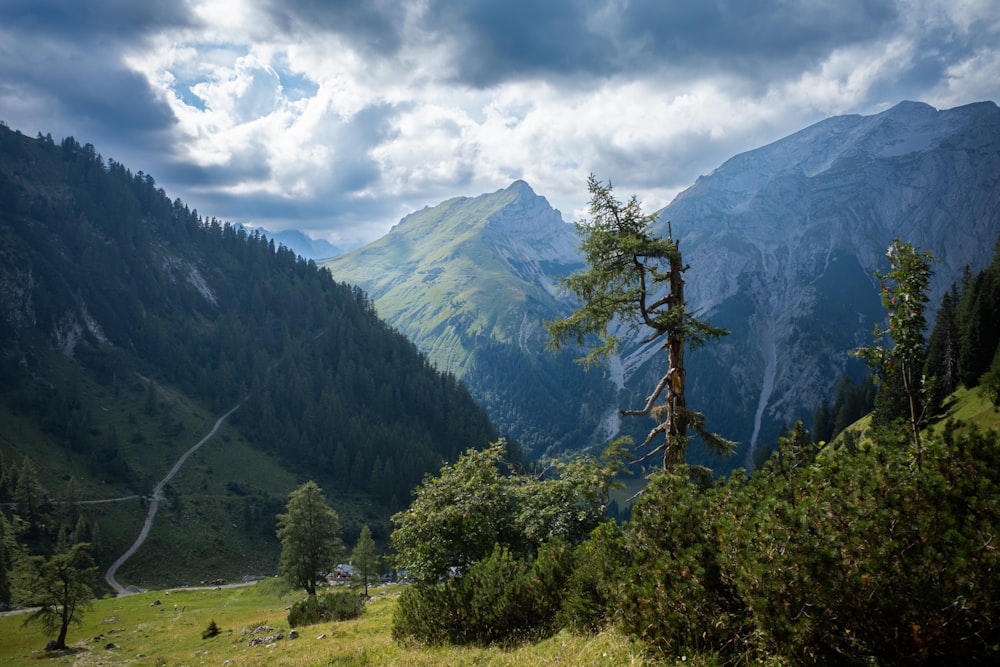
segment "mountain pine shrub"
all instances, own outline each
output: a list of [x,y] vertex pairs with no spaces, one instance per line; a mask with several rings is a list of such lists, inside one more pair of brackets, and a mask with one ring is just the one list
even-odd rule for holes
[[732,498],[731,510],[720,512],[734,518],[726,539],[720,540],[720,566],[749,610],[755,634],[769,654],[787,657],[797,664],[900,664],[980,661],[1000,654],[1000,552],[997,547],[1000,514],[1000,443],[995,432],[986,435],[974,429],[956,438],[948,428],[944,438],[928,438],[919,459],[913,449],[900,445],[907,440],[905,426],[901,426],[894,443],[877,442],[854,451],[825,452],[816,461],[787,470],[779,453]]
[[289,626],[293,628],[327,622],[334,622],[354,619],[359,617],[364,611],[364,603],[361,596],[351,591],[337,591],[332,593],[316,596],[308,596],[305,600],[295,603],[291,608],[288,615]]
[[400,597],[393,620],[392,636],[398,641],[414,640],[428,644],[442,644],[511,645],[552,635],[559,629],[558,614],[561,607],[566,580],[573,570],[573,548],[559,541],[541,546],[535,559],[518,559],[507,548],[499,545],[485,558],[473,564],[464,575],[438,583],[420,583],[407,587]]

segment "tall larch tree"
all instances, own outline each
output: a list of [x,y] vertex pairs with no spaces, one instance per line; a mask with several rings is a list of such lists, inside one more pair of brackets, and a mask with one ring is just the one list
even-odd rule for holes
[[43,556],[26,556],[18,560],[14,575],[15,598],[24,606],[35,608],[24,620],[24,624],[40,622],[46,633],[58,633],[53,645],[57,650],[66,648],[66,639],[70,624],[82,624],[82,613],[92,605],[98,569],[90,554],[90,544],[78,542],[65,552],[47,558]]
[[622,410],[623,416],[652,416],[657,422],[639,448],[643,448],[662,438],[639,462],[661,453],[664,469],[671,469],[683,463],[689,441],[688,428],[693,429],[710,449],[720,453],[730,453],[733,444],[704,428],[704,416],[686,406],[684,353],[686,346],[693,348],[729,333],[692,316],[686,309],[683,274],[686,270],[679,247],[669,228],[667,239],[655,237],[650,229],[657,216],[644,214],[635,194],[626,204],[615,199],[612,186],[591,175],[588,180],[591,218],[576,224],[587,268],[563,280],[563,285],[583,303],[567,318],[547,323],[550,347],[557,350],[572,344],[579,346],[591,345],[591,351],[579,361],[588,366],[601,363],[618,350],[620,339],[611,332],[612,323],[620,323],[629,333],[643,332],[642,345],[658,343],[666,354],[666,370],[640,410]]

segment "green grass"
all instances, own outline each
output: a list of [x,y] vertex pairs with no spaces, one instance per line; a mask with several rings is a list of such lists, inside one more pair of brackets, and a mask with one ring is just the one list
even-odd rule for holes
[[[642,647],[614,630],[591,636],[577,636],[564,631],[544,641],[511,649],[471,647],[431,647],[398,644],[391,639],[391,621],[399,590],[396,586],[373,588],[373,597],[361,619],[299,628],[298,639],[288,639],[287,608],[301,598],[301,592],[290,592],[272,578],[252,587],[225,589],[175,589],[98,600],[85,615],[83,626],[71,628],[66,644],[73,650],[65,655],[48,654],[42,649],[48,639],[35,624],[23,628],[21,615],[0,617],[0,664],[9,665],[264,665],[268,666],[447,665],[585,665],[634,666],[651,664]],[[255,635],[264,636],[280,632],[286,637],[270,645],[250,646],[253,629],[265,624],[273,629]],[[222,632],[214,638],[202,639],[201,633],[214,620]],[[704,665],[712,663],[690,657],[683,664]]]
[[1000,409],[991,402],[983,393],[981,387],[970,389],[961,387],[949,397],[945,404],[947,412],[946,417],[937,421],[929,430],[936,432],[940,432],[947,420],[952,419],[969,424],[976,424],[983,430],[1000,428]]

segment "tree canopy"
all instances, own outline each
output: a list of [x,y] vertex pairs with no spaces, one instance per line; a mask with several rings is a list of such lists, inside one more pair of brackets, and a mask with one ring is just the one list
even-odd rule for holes
[[390,539],[398,555],[397,564],[420,582],[437,582],[453,568],[459,575],[492,553],[497,544],[518,555],[534,555],[542,544],[555,538],[573,544],[581,542],[603,519],[609,495],[622,466],[622,456],[616,445],[609,448],[602,460],[586,456],[571,462],[554,462],[549,469],[536,475],[516,472],[507,463],[507,443],[499,441],[482,450],[469,449],[455,464],[443,466],[438,476],[428,476],[414,492],[415,498],[408,509],[393,516],[395,528]]
[[[884,380],[895,380],[902,387],[902,397],[905,402],[905,416],[909,423],[914,446],[919,450],[921,444],[920,427],[928,405],[923,396],[923,372],[926,353],[925,337],[927,293],[933,258],[929,250],[919,251],[910,243],[895,239],[886,252],[891,268],[887,273],[876,271],[882,302],[888,312],[888,327],[874,326],[874,343],[857,350],[856,355],[866,360],[873,371]],[[893,340],[892,349],[883,346],[882,339],[887,335]]]

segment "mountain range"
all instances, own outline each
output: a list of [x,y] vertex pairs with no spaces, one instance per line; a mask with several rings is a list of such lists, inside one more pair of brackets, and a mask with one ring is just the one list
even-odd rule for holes
[[[617,416],[620,409],[639,405],[663,370],[657,351],[628,336],[607,367],[587,372],[573,361],[579,353],[547,351],[544,322],[566,316],[575,306],[558,281],[583,267],[575,229],[523,180],[488,194],[453,199],[408,215],[382,239],[319,264],[267,234],[199,216],[158,188],[152,177],[101,157],[93,145],[24,136],[0,124],[0,504],[33,512],[17,529],[17,539],[43,551],[68,538],[93,540],[102,565],[123,553],[141,524],[143,495],[220,416],[238,407],[212,444],[199,450],[163,491],[165,518],[150,532],[150,548],[136,554],[123,575],[158,584],[271,570],[277,554],[273,520],[289,490],[306,477],[318,480],[343,513],[348,542],[364,522],[384,542],[390,513],[401,507],[424,474],[503,433],[521,445],[510,457],[553,455],[599,447],[617,432],[643,437],[650,424]],[[658,213],[657,232],[671,230],[685,256],[688,307],[731,335],[688,355],[688,405],[707,414],[709,428],[743,444],[736,456],[720,463],[695,447],[688,459],[722,470],[752,466],[796,419],[806,420],[845,375],[859,378],[866,370],[849,352],[870,340],[872,326],[884,318],[873,273],[888,268],[884,251],[896,236],[936,255],[930,302],[990,262],[1000,231],[1000,110],[989,101],[944,111],[907,101],[877,115],[832,117],[767,146],[734,157],[697,181]],[[51,501],[58,497],[102,500],[78,512]],[[45,486],[36,507],[21,496]]]
[[[879,114],[832,117],[766,146],[733,157],[682,192],[658,214],[657,231],[665,236],[668,222],[690,268],[685,275],[688,306],[699,316],[731,331],[729,336],[688,356],[688,403],[708,416],[710,428],[742,444],[736,457],[721,463],[695,448],[689,458],[719,469],[748,466],[798,419],[808,422],[814,409],[846,374],[858,379],[866,370],[849,352],[870,341],[872,326],[884,318],[873,272],[887,269],[886,249],[896,236],[931,251],[938,259],[930,291],[933,305],[968,266],[975,271],[987,265],[1000,230],[1000,110],[990,101],[942,111],[921,103],[903,102]],[[604,372],[586,374],[545,349],[544,321],[564,317],[574,305],[560,290],[558,280],[582,266],[574,228],[521,180],[504,189],[473,198],[456,198],[407,216],[383,238],[324,263],[337,278],[366,289],[381,316],[415,342],[435,364],[461,378],[499,426],[535,454],[590,447],[621,430],[644,435],[650,424],[620,422],[617,410],[638,405],[661,374],[657,351],[628,338]]]

